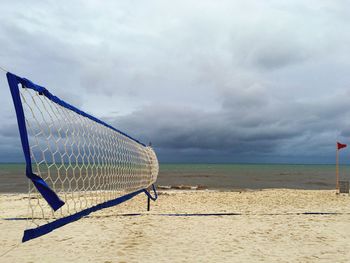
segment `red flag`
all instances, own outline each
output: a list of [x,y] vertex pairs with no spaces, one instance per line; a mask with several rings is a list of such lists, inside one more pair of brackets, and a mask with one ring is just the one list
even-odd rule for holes
[[343,148],[348,147],[346,146],[348,145],[337,142],[337,149],[339,150]]

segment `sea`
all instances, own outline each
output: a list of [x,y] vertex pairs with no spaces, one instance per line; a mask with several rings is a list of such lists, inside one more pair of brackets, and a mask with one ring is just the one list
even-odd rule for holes
[[[279,188],[300,189],[335,189],[335,164],[329,164],[318,165],[314,164],[212,164],[200,163],[196,164],[182,163],[173,164],[165,163],[160,163],[160,170],[156,184],[160,186],[177,186],[181,185],[192,186],[202,186],[209,189],[228,190],[253,189]],[[19,192],[27,192],[28,188],[28,181],[25,176],[25,164],[3,164],[0,164],[0,193]],[[340,180],[350,181],[350,165],[342,165],[339,167],[340,175]]]

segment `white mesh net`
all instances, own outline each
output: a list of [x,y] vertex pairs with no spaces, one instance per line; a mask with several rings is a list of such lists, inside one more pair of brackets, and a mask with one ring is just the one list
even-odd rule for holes
[[103,202],[117,198],[126,193],[149,187],[156,180],[158,173],[158,161],[153,149],[142,145],[122,134],[64,107],[60,106],[34,90],[23,87],[19,89],[24,112],[30,147],[33,172],[44,179],[51,189],[55,191],[66,204],[59,209],[55,213],[31,183],[29,187],[29,219],[27,228],[32,228],[65,216],[70,215]]

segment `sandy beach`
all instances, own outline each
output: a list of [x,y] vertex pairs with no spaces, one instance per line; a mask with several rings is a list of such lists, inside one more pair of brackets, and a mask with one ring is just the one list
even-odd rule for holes
[[141,195],[119,206],[97,212],[88,217],[60,228],[45,236],[24,243],[20,242],[26,224],[26,220],[6,220],[10,218],[26,218],[27,208],[27,201],[24,194],[1,194],[0,199],[0,244],[0,262],[175,262],[339,262],[350,262],[350,196],[336,196],[333,190],[306,190],[272,189],[268,190],[234,192],[226,191],[222,192],[205,190],[195,191],[161,191],[157,202],[151,204],[151,212],[146,212],[146,196]]

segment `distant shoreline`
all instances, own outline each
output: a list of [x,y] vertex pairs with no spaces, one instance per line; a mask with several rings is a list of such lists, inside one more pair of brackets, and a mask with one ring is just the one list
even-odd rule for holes
[[[335,189],[335,166],[330,164],[323,164],[319,165],[315,164],[272,164],[274,165],[263,164],[164,164],[160,163],[160,170],[156,184],[162,186],[204,186],[209,189],[221,190],[244,189],[278,189],[282,188],[291,189],[318,190],[330,190]],[[24,193],[28,191],[28,181],[25,175],[25,165],[22,163],[13,163],[9,164],[0,164],[0,193]],[[342,165],[340,168],[340,179],[350,181],[350,165]]]
[[[200,164],[207,165],[305,165],[307,166],[312,165],[310,166],[317,165],[327,165],[325,166],[332,165],[337,165],[334,163],[277,163],[262,163],[264,162],[259,163],[251,162],[253,163],[246,162],[248,163],[232,162],[222,162],[224,163],[216,162],[159,162],[159,165],[202,165]],[[0,160],[0,166],[3,165],[24,165],[27,163],[23,162],[1,162]],[[338,165],[349,166],[350,166],[350,163],[341,163]]]

